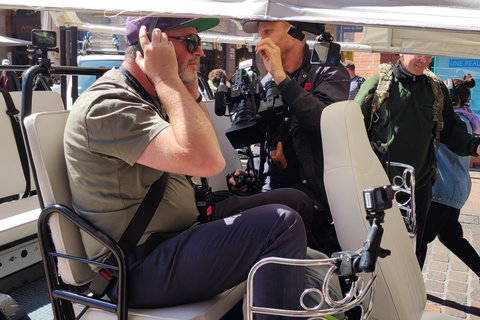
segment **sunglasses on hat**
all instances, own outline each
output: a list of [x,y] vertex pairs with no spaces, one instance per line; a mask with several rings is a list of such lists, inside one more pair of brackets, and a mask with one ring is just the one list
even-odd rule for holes
[[173,36],[169,36],[169,38],[171,38],[179,40],[185,40],[187,43],[187,48],[188,52],[193,53],[191,54],[195,53],[200,44],[201,40],[201,38],[196,34],[192,34],[187,37]]

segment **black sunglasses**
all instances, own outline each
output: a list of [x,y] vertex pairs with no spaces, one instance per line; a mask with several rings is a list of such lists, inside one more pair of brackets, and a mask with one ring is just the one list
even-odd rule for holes
[[201,40],[201,38],[196,34],[192,34],[187,37],[173,36],[169,36],[169,38],[171,38],[179,40],[185,40],[187,43],[187,49],[191,54],[195,53],[200,44]]

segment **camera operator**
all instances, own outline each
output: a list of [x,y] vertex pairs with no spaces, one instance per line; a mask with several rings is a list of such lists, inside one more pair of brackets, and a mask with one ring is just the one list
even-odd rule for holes
[[[340,64],[336,67],[316,65],[310,63],[310,50],[306,42],[306,35],[302,42],[287,33],[293,25],[285,21],[244,21],[243,28],[246,33],[259,33],[261,38],[256,47],[256,53],[260,55],[269,74],[262,80],[263,84],[272,79],[276,84],[284,101],[289,107],[290,115],[286,118],[277,119],[269,124],[271,139],[271,156],[273,164],[269,165],[267,183],[263,189],[274,189],[292,187],[301,190],[309,196],[312,202],[314,211],[313,223],[309,231],[309,246],[329,255],[339,249],[326,196],[323,179],[324,166],[320,128],[320,117],[323,109],[329,104],[348,99],[350,80],[347,70]],[[232,176],[229,181],[233,190],[245,191],[246,187],[235,189],[235,181]],[[238,169],[233,176],[238,176],[244,172]]]

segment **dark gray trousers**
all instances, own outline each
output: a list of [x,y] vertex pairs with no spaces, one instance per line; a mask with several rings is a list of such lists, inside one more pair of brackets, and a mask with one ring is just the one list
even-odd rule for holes
[[[208,299],[246,280],[249,270],[260,259],[273,256],[300,259],[306,258],[306,241],[305,228],[301,215],[311,220],[312,206],[308,197],[303,193],[294,189],[279,189],[244,197],[233,196],[215,205],[213,221],[193,227],[162,243],[145,258],[132,264],[129,272],[128,293],[129,305],[136,307],[162,307],[183,304]],[[259,270],[254,280],[254,302],[256,306],[291,309],[299,309],[299,297],[304,287],[304,270],[300,267],[278,266],[269,265]],[[257,315],[257,319],[279,319],[278,317]],[[116,300],[115,293],[112,298]]]

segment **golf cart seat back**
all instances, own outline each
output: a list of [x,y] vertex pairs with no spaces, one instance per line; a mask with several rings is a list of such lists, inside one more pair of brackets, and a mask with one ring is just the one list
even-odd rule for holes
[[[367,188],[389,185],[389,180],[380,162],[370,146],[360,107],[355,101],[345,101],[332,104],[323,111],[321,118],[321,127],[325,168],[324,179],[327,195],[337,234],[342,250],[356,250],[361,247],[366,238],[369,226],[365,218],[365,210],[363,196],[363,190]],[[376,267],[377,282],[373,312],[370,319],[409,320],[432,319],[458,319],[442,314],[425,312],[426,292],[421,271],[412,247],[412,243],[395,200],[392,207],[385,212],[384,232],[381,247],[391,251],[391,255],[384,258],[379,258]]]

